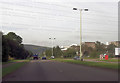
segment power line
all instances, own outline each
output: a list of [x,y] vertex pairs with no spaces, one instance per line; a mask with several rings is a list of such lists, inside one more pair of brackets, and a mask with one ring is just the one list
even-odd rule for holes
[[[71,16],[59,15],[46,13],[41,12],[37,12],[37,13],[47,15],[59,16],[66,17],[75,18],[73,19],[80,20],[78,18]],[[107,19],[107,21],[111,22],[109,21],[114,22],[118,22],[116,21],[112,21],[114,20]],[[86,19],[88,19],[97,20],[92,18],[87,17]],[[25,17],[25,16],[19,15],[13,15],[16,16]],[[33,19],[37,17],[33,16],[35,17],[31,16],[30,17],[30,18],[34,18]],[[26,12],[31,12],[29,11],[23,11]],[[28,18],[29,16],[27,14],[27,16]],[[13,12],[12,12],[12,13],[16,14]],[[4,13],[4,15],[5,15],[5,14]],[[8,13],[8,15],[9,15],[9,14]],[[24,14],[23,13],[23,15],[24,15]],[[58,20],[58,19],[57,18],[57,20]]]
[[[75,20],[75,17],[71,16],[66,15],[68,16],[57,14],[59,15],[53,14],[42,12],[36,12],[25,10],[15,9],[15,11],[19,11],[31,13],[36,13],[49,15],[61,16],[74,18]],[[4,9],[13,10],[13,9],[4,8]],[[114,18],[116,17],[112,17],[112,16],[108,19],[113,18]],[[88,14],[86,14],[86,16],[89,15],[88,16],[92,13]],[[112,21],[114,20],[110,20],[108,21]],[[96,15],[98,17],[95,13],[94,15]],[[102,15],[101,15],[102,17],[104,16]],[[94,20],[93,17],[92,19]],[[107,17],[109,17],[108,15]],[[92,14],[92,16],[93,16],[93,15]],[[105,17],[106,17],[106,16],[105,15]],[[77,18],[76,17],[76,19],[77,19]],[[117,21],[116,20],[116,22],[117,22]]]
[[[106,22],[103,23],[95,21],[88,21],[84,20],[85,23],[90,23],[89,24],[90,25],[91,24],[95,24],[100,25],[101,23],[102,26],[100,27],[107,26],[110,24],[112,24],[108,21],[110,23],[104,23]],[[34,17],[25,16],[19,15],[13,15],[5,14],[3,15],[13,16],[26,18],[37,19]],[[66,20],[60,20],[51,18],[47,18],[47,20],[51,20],[62,21],[62,22]],[[69,22],[72,23],[70,22],[74,23],[76,21],[67,21],[68,24]],[[43,16],[42,18],[44,18]],[[88,24],[86,24],[84,24],[86,25]],[[79,21],[78,22],[79,24]],[[104,24],[105,25],[103,25],[103,24]],[[93,26],[94,26],[95,25],[93,25]]]
[[[37,17],[28,16],[18,15],[13,15],[5,14],[11,16],[15,16],[27,18],[32,18],[33,19]],[[50,15],[48,13],[43,13],[39,12],[42,14]],[[62,15],[64,17],[66,17],[68,16]],[[77,20],[79,18],[72,17],[75,18]],[[50,14],[52,15],[56,15],[57,16],[56,14]],[[57,15],[59,16],[61,16],[61,15]],[[94,23],[96,22],[91,22]],[[69,17],[71,17],[70,15]],[[31,11],[30,10],[30,12],[31,12]],[[93,18],[93,20],[94,20],[94,19]],[[115,21],[114,20],[114,22],[115,22]],[[97,24],[98,24],[98,23],[97,22]]]
[[[26,24],[14,23],[13,24],[25,26],[33,26],[35,25]],[[87,22],[91,24],[91,23],[94,24],[96,23],[94,22]],[[107,26],[109,25],[104,24],[106,25],[102,25],[101,27]],[[29,18],[28,16],[27,18]],[[97,22],[96,24],[98,24]],[[60,26],[59,28],[61,28]],[[16,15],[15,14],[15,16],[16,16]],[[19,17],[20,17],[20,16],[19,15]],[[22,15],[22,17],[23,17],[23,16]],[[99,22],[99,24],[100,24],[100,23]],[[101,22],[101,24],[102,24],[102,23]],[[50,27],[50,26],[49,25],[49,27]],[[52,25],[52,27],[53,27],[53,26]],[[63,27],[62,26],[62,28],[63,28]]]
[[[62,27],[58,26],[60,27],[56,26],[42,26],[45,27],[49,27],[49,29],[60,29],[61,31],[61,28],[65,28],[63,29],[64,31],[66,28],[67,32],[69,28],[69,31],[71,28],[71,31],[75,29],[76,28],[71,27],[67,28],[66,27]],[[116,31],[110,31],[109,29],[109,32],[107,28],[106,27],[107,30],[95,29],[91,29],[93,28],[89,29],[83,29],[83,31],[90,31],[88,30],[92,31],[91,30],[94,32],[97,31],[98,33],[98,31],[102,32],[100,31],[104,32],[105,31],[109,33],[110,32],[118,32]],[[25,27],[26,26],[30,28],[31,27],[42,27],[40,26],[39,26],[28,24],[15,23],[10,24],[13,25],[24,26]],[[79,30],[75,30],[75,32],[79,32]],[[4,24],[8,24],[6,23],[1,23]]]
[[[31,5],[32,4],[33,6],[33,3],[37,3],[40,4],[38,3],[43,4],[52,6],[54,6],[52,5],[61,7],[66,8],[74,8],[72,6],[60,5],[51,3],[39,2],[32,1]],[[103,15],[103,11],[94,10],[92,9],[94,11],[101,12]],[[108,5],[103,5],[106,6]],[[113,7],[115,7],[114,5]],[[111,6],[110,5],[110,7],[111,7]]]
[[[31,28],[29,27],[29,28],[25,28],[25,29],[33,29],[33,30],[39,30],[40,29],[40,30],[48,30],[49,31],[49,30],[53,30],[54,31],[55,30],[55,31],[63,31],[63,32],[79,32],[79,30],[76,31],[76,30],[74,31],[74,28],[69,28],[69,29],[68,28],[66,29],[64,27],[58,27],[58,26],[42,26],[42,28]],[[93,29],[83,29],[84,32],[86,32],[86,31],[90,33],[92,33],[92,32],[113,33],[113,32],[117,32],[117,31],[111,31],[110,30],[108,31],[108,30],[100,30],[100,29],[98,30],[98,29],[95,30],[95,29],[93,30]],[[34,27],[40,27],[40,26],[34,26]],[[31,25],[26,25],[26,26],[31,26]],[[45,28],[45,27],[49,27],[49,28]],[[92,31],[89,31],[89,30],[92,30]],[[23,30],[24,28],[22,28]],[[63,30],[62,28],[64,28]],[[21,25],[21,24],[18,24]],[[106,31],[106,32],[103,32]],[[33,25],[32,25],[33,26]]]
[[[33,6],[35,7],[27,5],[26,6],[27,8],[27,6],[30,7],[35,8],[39,8],[51,10],[62,11],[63,13],[63,11],[68,13],[72,13],[70,12],[72,11],[68,12],[68,10],[63,10],[53,9],[41,7],[37,7]],[[25,6],[26,5],[21,4],[16,4],[5,2],[1,2],[4,3],[14,5]],[[61,5],[51,4],[54,5],[62,7],[65,7],[66,9],[66,7],[71,9],[72,10],[73,7],[70,7]],[[92,13],[93,11],[97,13],[98,13],[98,12],[104,15],[101,16],[105,15],[103,13],[103,11],[93,10],[92,8]],[[109,16],[110,15],[106,15],[106,17],[109,17]],[[45,3],[43,4],[47,4],[49,3]],[[111,17],[113,18],[115,17],[110,16]],[[39,2],[42,3],[44,2]],[[107,13],[107,12],[106,11],[106,13]]]
[[[28,7],[40,9],[40,8],[42,9],[53,10],[60,11],[64,12],[62,11],[70,13],[69,11],[63,10],[53,9],[41,7],[38,7],[27,5],[22,4],[18,3],[20,4],[16,3],[17,4],[6,2],[0,2],[4,4],[14,5],[26,7]],[[72,8],[71,7],[71,9],[72,9]]]
[[[20,11],[30,13],[35,13],[44,14],[51,15],[50,13],[40,12],[36,12],[25,10],[17,9],[5,8],[2,7],[1,9],[6,9],[11,11],[15,10],[16,11]],[[108,16],[100,15],[99,15],[92,13],[90,13],[88,14],[86,14],[86,16],[90,16],[91,15],[92,17],[94,15],[97,16],[97,17],[100,16],[104,17],[117,18],[117,17],[110,16],[106,15]],[[60,15],[60,14],[57,16],[63,16],[65,15]],[[52,15],[56,15],[57,14],[52,14]],[[70,16],[68,17],[72,17],[74,16]],[[70,12],[69,14],[71,14]],[[78,12],[78,14],[79,14],[79,13]],[[68,14],[67,13],[67,15],[68,15]],[[93,14],[93,15],[92,15],[91,14]],[[66,15],[66,17],[67,17],[67,16]]]

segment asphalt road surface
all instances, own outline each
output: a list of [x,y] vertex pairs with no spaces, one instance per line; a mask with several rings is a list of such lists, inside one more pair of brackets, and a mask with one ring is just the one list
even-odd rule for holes
[[53,61],[45,60],[37,61],[39,60],[33,60],[14,72],[10,74],[3,78],[3,81],[118,81],[118,72],[113,70],[104,69],[98,68],[90,67],[74,64],[65,63]]

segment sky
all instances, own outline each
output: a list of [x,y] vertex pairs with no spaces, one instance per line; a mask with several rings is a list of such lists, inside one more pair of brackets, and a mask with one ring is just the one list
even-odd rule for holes
[[[52,46],[52,41],[54,46],[58,45],[61,46],[67,46],[73,44],[79,44],[80,40],[80,11],[78,10],[73,10],[73,6],[79,9],[84,9],[88,7],[89,11],[82,11],[82,41],[85,42],[92,42],[99,41],[103,42],[118,41],[118,0],[0,0],[0,20],[0,29],[5,35],[9,32],[15,32],[15,33],[23,38],[23,44],[30,44],[42,46]],[[49,38],[57,38],[54,40],[50,40]]]

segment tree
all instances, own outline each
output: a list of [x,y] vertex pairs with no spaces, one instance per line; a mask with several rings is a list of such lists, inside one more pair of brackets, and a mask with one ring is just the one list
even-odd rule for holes
[[76,50],[72,48],[68,48],[70,49],[66,49],[68,50],[64,52],[64,56],[65,58],[68,57],[74,57],[76,54]]
[[22,38],[14,33],[13,32],[9,32],[7,35],[3,35],[2,38],[2,54],[3,52],[2,57],[2,61],[8,61],[9,57],[8,59],[9,56],[15,59],[25,59],[30,55],[28,51],[26,50],[25,49],[23,44],[21,44],[22,42]]
[[61,57],[63,54],[59,46],[57,46],[52,48],[51,48],[45,51],[46,56],[51,57],[52,55],[52,49],[53,51],[53,56],[57,57]]
[[59,46],[55,46],[57,47],[54,47],[53,51],[53,55],[56,57],[61,57],[63,53],[62,52]]
[[86,46],[88,45],[82,44],[82,50],[83,56],[88,56],[93,50],[93,48],[91,47]]
[[6,40],[5,36],[2,36],[2,61],[4,62],[8,61],[8,57],[10,53],[9,51],[9,47],[7,42],[7,38]]
[[115,54],[114,55],[115,51],[115,47],[118,47],[113,44],[111,44],[107,46],[107,49],[109,57],[113,57]]
[[52,49],[50,48],[51,49],[47,49],[45,52],[46,56],[48,57],[52,56]]
[[7,35],[9,38],[13,40],[19,42],[17,43],[22,43],[22,38],[14,33],[15,32],[9,32]]
[[118,43],[118,48],[120,48],[120,40]]
[[105,49],[106,46],[102,43],[98,41],[96,41],[95,48],[95,50],[99,53],[105,53],[106,51],[106,47]]

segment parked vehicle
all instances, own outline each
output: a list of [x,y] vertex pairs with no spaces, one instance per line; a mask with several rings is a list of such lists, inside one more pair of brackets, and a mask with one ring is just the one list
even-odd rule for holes
[[51,55],[51,59],[54,59],[56,57],[52,56]]
[[76,60],[80,60],[80,56],[76,56],[72,59]]
[[38,55],[36,54],[34,55],[33,56],[33,60],[38,60]]
[[42,57],[42,60],[46,60],[46,57]]

